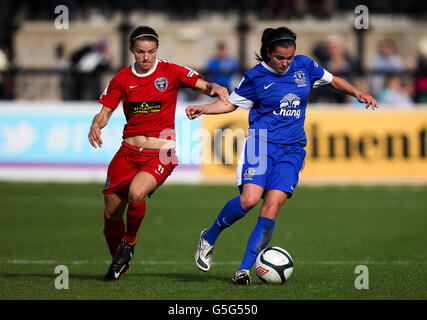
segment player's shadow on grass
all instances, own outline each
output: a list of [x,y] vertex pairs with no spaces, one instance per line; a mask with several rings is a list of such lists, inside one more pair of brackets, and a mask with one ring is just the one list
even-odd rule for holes
[[[121,277],[125,278],[138,280],[139,279],[146,281],[151,279],[156,280],[163,278],[168,278],[173,281],[186,282],[203,282],[210,281],[214,280],[221,281],[227,280],[227,277],[223,275],[211,273],[202,273],[197,271],[185,273],[181,272],[171,273],[154,273],[134,272],[130,272],[126,275]],[[0,278],[31,278],[33,281],[36,277],[43,278],[51,279],[54,281],[58,275],[53,272],[51,273],[1,273]],[[104,274],[83,274],[69,273],[69,280],[72,281],[73,279],[82,280],[103,281]]]

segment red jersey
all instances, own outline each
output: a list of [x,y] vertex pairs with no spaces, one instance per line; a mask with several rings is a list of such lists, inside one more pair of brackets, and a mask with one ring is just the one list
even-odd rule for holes
[[166,61],[162,60],[156,60],[152,70],[145,74],[138,74],[135,69],[134,64],[126,67],[116,74],[106,87],[99,100],[100,103],[109,108],[115,110],[123,98],[123,109],[127,122],[124,128],[123,139],[130,137],[142,135],[153,137],[161,137],[165,139],[175,140],[175,114],[177,97],[179,88],[188,87],[194,88],[197,80],[200,76],[197,72],[189,68]]

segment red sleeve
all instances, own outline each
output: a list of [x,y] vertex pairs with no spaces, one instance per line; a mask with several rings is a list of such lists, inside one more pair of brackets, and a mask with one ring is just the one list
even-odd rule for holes
[[187,87],[194,88],[195,85],[198,79],[201,77],[199,73],[192,69],[187,67],[175,64],[172,64],[174,69],[174,71],[176,74],[177,82],[177,86],[180,87]]
[[103,105],[112,109],[115,110],[119,104],[122,96],[122,92],[120,86],[120,78],[119,74],[116,74],[113,78],[107,85],[104,91],[101,95],[98,101]]

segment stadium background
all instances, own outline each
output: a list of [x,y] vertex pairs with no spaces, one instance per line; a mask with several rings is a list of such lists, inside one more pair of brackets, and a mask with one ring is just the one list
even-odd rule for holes
[[[369,28],[359,31],[354,26],[356,1],[327,0],[323,1],[262,0],[242,1],[141,1],[88,1],[66,0],[41,3],[29,1],[1,1],[0,9],[0,181],[10,197],[26,201],[39,197],[28,182],[79,183],[81,190],[91,190],[94,182],[99,190],[104,182],[107,165],[119,146],[124,118],[121,111],[116,112],[103,132],[104,147],[95,151],[86,140],[92,118],[100,108],[97,99],[111,77],[124,66],[132,62],[127,43],[130,30],[137,25],[150,25],[159,33],[160,43],[158,58],[172,61],[195,69],[209,80],[217,76],[228,77],[230,90],[238,83],[243,72],[256,64],[255,53],[259,50],[261,34],[264,28],[286,25],[297,33],[297,53],[312,57],[330,71],[349,80],[360,88],[376,96],[381,109],[367,112],[362,105],[329,89],[313,90],[308,108],[306,126],[308,137],[306,166],[301,175],[301,192],[316,192],[310,186],[320,186],[327,195],[331,190],[324,185],[346,186],[331,191],[365,195],[374,189],[352,189],[354,185],[387,186],[383,194],[399,194],[396,190],[405,189],[408,203],[417,203],[413,221],[419,228],[427,225],[421,212],[426,203],[418,192],[424,192],[427,181],[427,67],[427,37],[426,8],[421,1],[367,1],[363,3],[369,10]],[[183,89],[179,97],[176,117],[180,165],[167,182],[172,194],[174,185],[189,184],[201,187],[218,184],[230,191],[234,183],[236,160],[247,125],[247,112],[239,111],[230,115],[205,117],[192,121],[186,119],[184,111],[186,106],[211,100]],[[219,42],[225,43],[229,55],[239,66],[232,72],[210,70],[207,62],[214,56]],[[390,41],[393,52],[393,62],[385,67],[378,54],[384,40]],[[62,11],[54,12],[58,5],[65,5],[69,13],[69,28],[59,29],[55,24]],[[408,256],[406,260],[426,261],[425,254],[419,253],[419,243],[423,241],[415,232],[414,256]],[[7,227],[12,220],[4,208],[2,212],[4,238],[15,229]],[[397,217],[407,209],[399,202],[394,202]],[[3,261],[15,261],[12,256],[3,250]],[[57,184],[47,185],[49,190],[60,190]],[[224,194],[215,206],[219,207],[228,195]],[[414,298],[425,297],[421,292],[415,292]],[[198,233],[199,225],[191,230]],[[102,211],[100,197],[98,211]],[[420,276],[425,281],[425,272]]]
[[[0,180],[63,180],[100,181],[105,178],[105,168],[120,143],[119,132],[123,115],[117,111],[113,123],[104,131],[107,143],[103,150],[92,151],[85,139],[91,119],[98,109],[97,98],[116,71],[133,61],[127,48],[128,34],[133,27],[141,23],[152,26],[158,31],[161,41],[158,57],[192,67],[209,80],[214,79],[216,71],[230,77],[229,88],[233,89],[244,71],[256,63],[255,54],[259,49],[259,38],[264,28],[286,25],[298,33],[298,53],[313,57],[327,69],[351,81],[377,97],[381,109],[374,114],[360,113],[361,105],[328,89],[312,90],[307,126],[308,138],[317,140],[318,156],[313,157],[309,146],[307,164],[301,180],[307,182],[389,182],[426,183],[426,108],[425,67],[427,44],[423,6],[415,1],[387,7],[386,2],[366,2],[369,13],[367,30],[356,30],[355,24],[356,15],[353,2],[328,0],[315,3],[308,1],[255,1],[235,2],[230,6],[220,1],[214,5],[197,1],[177,5],[172,1],[124,1],[119,7],[110,1],[53,1],[44,6],[29,1],[16,4],[10,0],[2,2],[3,23],[0,45],[3,61],[0,65],[2,75],[0,111]],[[178,102],[177,131],[183,133],[189,125],[190,152],[201,143],[197,136],[199,128],[218,128],[224,125],[245,128],[245,115],[208,117],[190,124],[182,112],[184,107],[207,100],[184,89]],[[180,167],[169,182],[232,182],[235,165],[203,165],[202,155],[190,159],[183,148]],[[239,65],[236,69],[210,70],[207,62],[214,56],[218,42],[225,43],[230,57]],[[391,40],[401,64],[383,67],[376,58],[383,40]],[[401,82],[400,93],[406,100],[384,97],[384,79],[397,76]],[[54,11],[61,4],[67,6],[69,16],[68,29],[57,29],[54,22],[63,11]],[[84,62],[82,56],[90,50],[98,52],[100,56]],[[242,137],[224,149],[234,147],[234,154],[239,152]],[[334,51],[340,60],[340,49],[343,61],[339,67],[334,66]],[[315,128],[321,126],[329,130],[310,131],[313,120]],[[218,157],[218,149],[209,143],[213,156]],[[228,123],[227,119],[235,119],[238,123]],[[331,155],[331,149],[336,148],[336,155]]]

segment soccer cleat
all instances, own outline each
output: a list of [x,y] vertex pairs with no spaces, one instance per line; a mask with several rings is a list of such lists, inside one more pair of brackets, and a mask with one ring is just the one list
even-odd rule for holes
[[204,236],[208,229],[204,229],[200,235],[200,237],[198,245],[195,256],[196,265],[197,265],[199,269],[205,272],[209,271],[212,261],[212,255],[214,246],[209,244],[209,242],[204,239]]
[[121,275],[122,274],[126,274],[128,269],[129,269],[129,264],[121,265],[117,264],[113,262],[110,266],[108,270],[108,271],[104,277],[104,281],[111,281],[118,280]]
[[104,281],[111,281],[118,280],[122,274],[126,273],[130,267],[130,261],[134,254],[135,243],[132,243],[128,241],[122,240],[122,241],[115,255],[107,273],[104,277]]
[[233,284],[238,285],[250,285],[251,280],[249,272],[249,270],[243,269],[237,271],[231,281],[232,281]]

